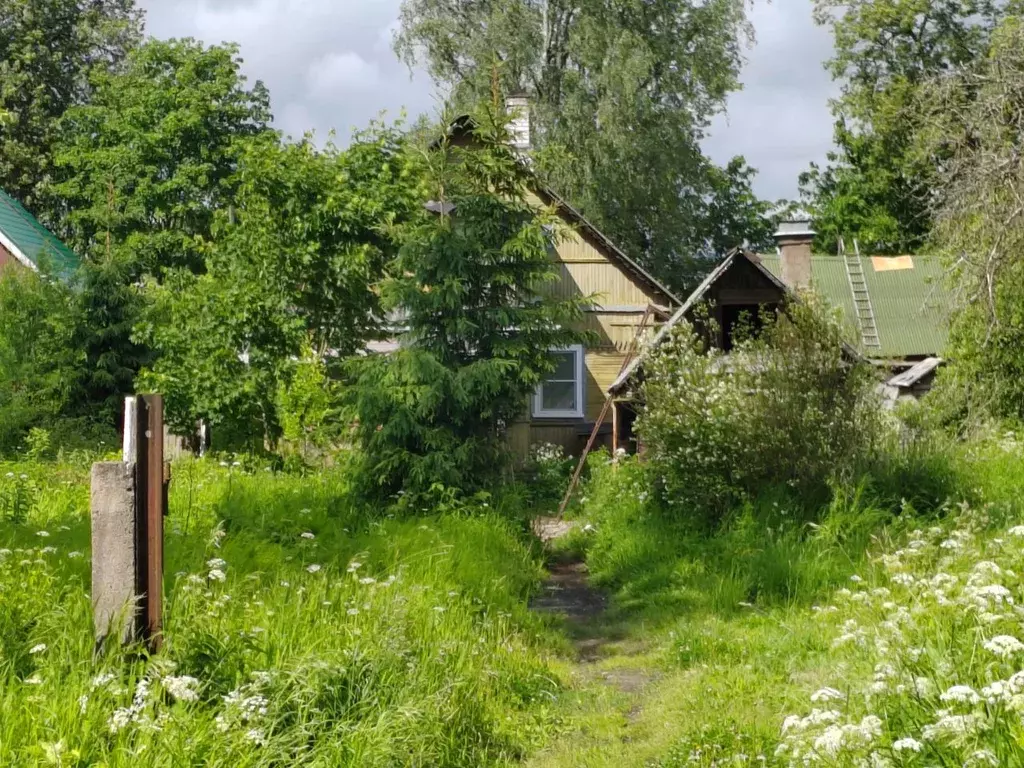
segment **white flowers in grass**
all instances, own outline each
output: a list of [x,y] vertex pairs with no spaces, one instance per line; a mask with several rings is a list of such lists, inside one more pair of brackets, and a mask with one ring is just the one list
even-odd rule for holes
[[966,685],[954,685],[939,696],[940,700],[949,703],[958,703],[975,704],[980,701],[980,697],[974,689]]
[[198,700],[198,688],[200,684],[199,680],[193,677],[187,676],[168,676],[163,678],[161,682],[164,688],[175,700],[187,702],[193,702]]
[[31,648],[28,653],[35,655],[46,651],[48,646],[44,643],[39,643]]
[[1024,651],[1024,644],[1014,636],[1006,635],[998,635],[983,643],[983,647],[990,652],[1002,658],[1009,658]]
[[892,747],[893,751],[897,753],[904,752],[912,752],[916,753],[922,750],[923,744],[919,741],[911,737],[904,737],[893,742]]
[[225,572],[217,568],[215,568],[210,570],[208,574],[208,578],[213,581],[223,582],[226,580],[226,576]]
[[947,714],[940,717],[936,723],[927,725],[922,729],[922,737],[927,741],[953,741],[972,734],[978,730],[980,723],[980,718],[974,714],[967,714],[955,715]]
[[306,531],[300,534],[300,538],[308,540],[314,540],[316,535],[309,531]]
[[810,700],[814,703],[822,703],[832,701],[841,701],[846,699],[845,695],[837,689],[829,687],[825,687],[820,689],[811,695]]
[[307,565],[306,569],[309,573],[314,574],[320,571],[322,567],[320,564],[314,564]]

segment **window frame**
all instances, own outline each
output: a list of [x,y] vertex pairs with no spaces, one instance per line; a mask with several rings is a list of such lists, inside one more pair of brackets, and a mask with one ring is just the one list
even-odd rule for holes
[[548,351],[561,354],[570,353],[574,354],[575,392],[576,409],[572,410],[560,410],[544,409],[543,404],[543,389],[545,381],[540,382],[533,395],[532,400],[531,416],[536,419],[583,419],[585,412],[585,351],[583,345],[578,344],[567,347],[555,348]]

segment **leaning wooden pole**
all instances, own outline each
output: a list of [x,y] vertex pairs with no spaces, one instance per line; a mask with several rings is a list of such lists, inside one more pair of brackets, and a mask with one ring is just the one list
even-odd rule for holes
[[[575,469],[565,494],[558,508],[557,517],[562,517],[576,487],[578,483],[588,456],[595,442],[601,426],[609,410],[613,405],[613,398],[610,394],[606,399]],[[620,368],[619,375],[623,373],[636,355],[646,325],[652,313],[653,307],[649,305],[644,314],[630,345],[629,350]]]

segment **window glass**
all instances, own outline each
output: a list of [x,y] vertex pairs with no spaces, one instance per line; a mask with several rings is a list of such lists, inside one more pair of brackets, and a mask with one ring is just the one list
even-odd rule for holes
[[542,410],[551,411],[575,411],[577,407],[576,400],[576,386],[574,381],[562,382],[548,381],[543,385],[542,396]]
[[582,348],[575,348],[571,350],[552,352],[556,368],[545,379],[535,395],[534,414],[538,416],[565,417],[577,418],[582,415],[582,400],[581,382],[577,379]]

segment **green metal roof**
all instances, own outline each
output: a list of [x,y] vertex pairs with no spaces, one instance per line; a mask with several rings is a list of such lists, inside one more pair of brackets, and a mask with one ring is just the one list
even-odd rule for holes
[[[840,310],[859,349],[868,357],[892,359],[943,354],[948,335],[948,319],[951,300],[943,281],[943,269],[937,257],[912,256],[913,269],[876,271],[870,257],[862,257],[862,266],[875,317],[881,348],[865,348],[859,343],[860,337],[851,289],[843,257],[814,255],[811,264],[812,287],[829,303]],[[774,276],[781,277],[780,257],[775,254],[760,255],[763,264]]]
[[37,269],[44,264],[57,275],[67,277],[74,273],[80,265],[80,259],[65,245],[44,227],[16,200],[0,189],[0,232],[3,236],[0,240],[20,260],[26,260]]

